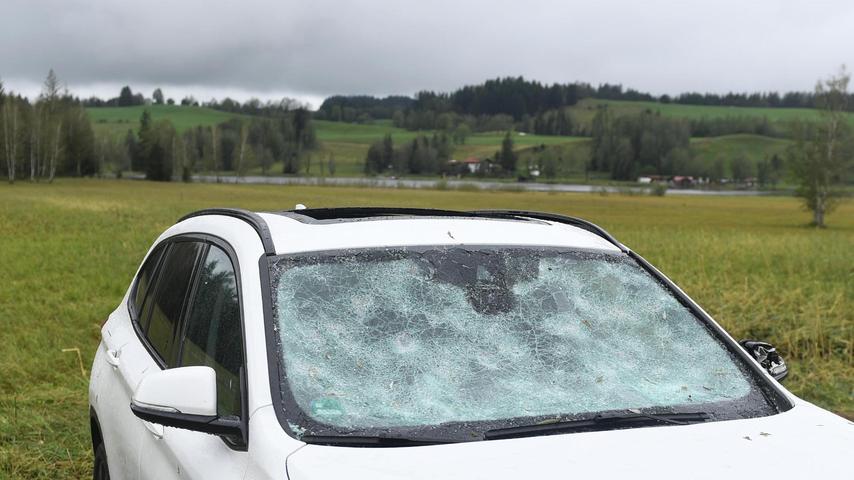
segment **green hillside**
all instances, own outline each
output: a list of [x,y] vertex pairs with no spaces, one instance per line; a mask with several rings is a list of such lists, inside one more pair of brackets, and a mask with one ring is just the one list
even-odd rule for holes
[[[416,132],[394,127],[389,121],[379,121],[369,124],[357,124],[319,120],[314,123],[320,147],[311,154],[316,164],[334,157],[337,175],[346,176],[361,175],[364,159],[370,145],[390,134],[396,144],[409,141],[421,133],[429,135],[433,132]],[[211,126],[241,115],[200,107],[152,105],[148,106],[88,108],[88,112],[97,135],[123,136],[129,128],[136,131],[143,110],[148,109],[154,120],[169,119],[179,132],[198,125]],[[819,114],[813,110],[698,106],[641,102],[595,100],[587,99],[572,108],[576,121],[586,122],[592,119],[596,104],[607,104],[619,115],[637,113],[647,109],[658,110],[664,115],[685,118],[694,118],[736,115],[756,115],[782,122],[802,118],[814,119]],[[774,154],[782,155],[791,141],[755,135],[742,134],[707,138],[692,138],[691,149],[698,162],[711,162],[722,157],[726,162],[737,156],[743,156],[752,164]],[[567,179],[578,180],[583,173],[583,160],[589,153],[589,139],[581,137],[532,135],[516,133],[513,138],[516,147],[526,159],[530,155],[531,147],[545,145],[553,149],[564,164]],[[499,149],[505,132],[486,132],[469,135],[464,145],[455,146],[454,157],[460,159],[474,156],[480,158],[491,156]],[[272,172],[280,171],[281,167],[274,164]],[[317,169],[311,174],[320,174]]]
[[[421,133],[432,134],[432,132],[416,132],[394,127],[388,121],[379,121],[369,124],[357,124],[318,120],[314,122],[318,138],[322,141],[371,144],[387,134],[391,134],[396,143],[411,140]],[[565,143],[573,140],[577,137],[546,136],[542,135],[516,134],[513,139],[517,146],[532,145],[551,145]],[[466,144],[473,145],[484,145],[499,146],[506,132],[485,132],[470,135],[466,140]]]
[[[664,116],[689,119],[739,117],[765,117],[773,124],[783,125],[796,120],[817,120],[820,114],[818,110],[801,108],[772,108],[687,105],[670,103],[666,104],[657,102],[590,99],[584,99],[570,109],[576,121],[586,125],[591,122],[598,105],[606,105],[615,112],[616,116],[637,114],[647,110],[657,112]],[[854,126],[854,114],[848,114],[849,122]]]
[[96,135],[110,135],[115,136],[124,135],[128,129],[137,130],[143,111],[148,110],[151,114],[153,120],[169,119],[179,132],[199,125],[206,126],[213,126],[239,115],[203,107],[195,107],[171,105],[150,105],[148,106],[116,107],[98,107],[86,109],[92,121]]
[[[317,135],[322,145],[318,153],[323,159],[333,154],[342,173],[360,174],[365,156],[371,144],[381,139],[386,135],[390,135],[396,144],[410,141],[420,134],[432,135],[432,132],[416,132],[394,127],[388,121],[378,121],[371,124],[355,124],[326,121],[314,121]],[[484,132],[470,135],[464,144],[455,146],[454,157],[461,159],[474,156],[479,158],[490,156],[499,148],[506,132]],[[571,144],[586,141],[581,137],[532,135],[516,133],[513,137],[516,148],[523,149],[533,146],[546,145],[550,146]]]
[[[731,175],[729,164],[730,160],[739,156],[746,159],[755,174],[757,162],[775,155],[784,156],[787,148],[791,144],[791,140],[772,138],[758,135],[742,134],[705,138],[691,138],[690,149],[696,163],[709,165],[719,159],[723,160],[725,176]],[[565,180],[576,182],[584,180],[585,161],[589,158],[590,138],[578,138],[573,141],[560,144],[555,150],[555,155],[561,159],[561,177]],[[521,149],[521,160],[526,160],[531,155],[527,149]],[[463,149],[470,148],[466,145]]]
[[692,138],[691,143],[691,149],[695,156],[703,161],[712,161],[717,158],[729,159],[741,155],[754,164],[766,157],[770,157],[775,154],[783,156],[787,148],[792,142],[788,140],[766,137],[758,135],[738,134],[707,138]]

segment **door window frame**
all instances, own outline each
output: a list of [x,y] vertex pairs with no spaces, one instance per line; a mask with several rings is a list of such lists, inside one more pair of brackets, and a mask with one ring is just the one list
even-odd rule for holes
[[[221,440],[231,449],[245,452],[248,447],[248,387],[246,367],[247,356],[246,351],[245,318],[242,285],[239,262],[236,252],[228,242],[220,237],[205,233],[183,233],[168,237],[160,241],[146,258],[142,265],[157,251],[162,249],[143,298],[143,306],[150,295],[157,290],[164,262],[173,244],[181,242],[197,242],[203,244],[203,250],[196,260],[191,276],[189,288],[186,290],[176,331],[177,350],[175,357],[178,364],[182,363],[183,345],[186,335],[186,328],[192,300],[198,287],[200,267],[206,259],[211,245],[218,247],[224,252],[230,261],[234,272],[237,294],[242,350],[242,364],[240,377],[241,403],[240,419],[246,441],[241,443],[220,436]],[[162,371],[168,367],[151,343],[142,327],[134,301],[142,268],[141,266],[134,279],[126,305],[131,323],[138,338],[152,359]]]

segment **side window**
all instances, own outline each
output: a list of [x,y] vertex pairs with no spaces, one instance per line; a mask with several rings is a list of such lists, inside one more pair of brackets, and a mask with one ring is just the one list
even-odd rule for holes
[[143,307],[143,302],[151,284],[153,276],[161,256],[165,248],[159,245],[156,250],[151,253],[140,270],[137,278],[132,296],[132,302],[134,313],[138,319]]
[[185,299],[189,290],[193,272],[197,260],[205,245],[199,242],[174,242],[166,253],[157,275],[157,286],[153,296],[145,301],[143,313],[150,315],[147,324],[143,323],[149,341],[168,367],[174,366],[176,330],[184,308]]
[[241,411],[241,398],[240,369],[243,364],[243,347],[240,308],[234,268],[227,254],[217,246],[211,246],[199,272],[199,277],[194,297],[191,304],[182,351],[182,366],[209,366],[215,370],[217,379],[218,415],[239,415]]

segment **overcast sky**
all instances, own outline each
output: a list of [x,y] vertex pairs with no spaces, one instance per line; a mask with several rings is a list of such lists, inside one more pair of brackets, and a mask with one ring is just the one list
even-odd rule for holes
[[834,73],[841,63],[854,67],[854,2],[848,0],[601,1],[476,0],[270,1],[156,0],[136,1],[102,0],[4,0],[0,15],[0,75],[7,88],[33,95],[51,66],[74,94],[114,97],[125,83],[149,96],[156,85],[177,100],[190,92],[201,100],[228,95],[243,100],[253,95],[263,99],[290,96],[317,104],[329,94],[412,94],[423,89],[445,91],[499,76],[520,75],[545,82],[618,83],[654,94],[705,91],[811,90],[818,78]]

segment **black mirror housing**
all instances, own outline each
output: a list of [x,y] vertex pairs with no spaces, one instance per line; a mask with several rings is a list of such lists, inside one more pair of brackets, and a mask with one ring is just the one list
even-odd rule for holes
[[145,421],[171,427],[179,428],[211,434],[240,438],[244,437],[242,423],[238,417],[225,417],[202,415],[186,414],[178,412],[173,412],[131,403],[130,407],[135,416]]
[[746,339],[739,342],[742,347],[773,377],[778,381],[782,381],[788,374],[788,368],[785,362],[773,346],[768,343],[755,340]]

